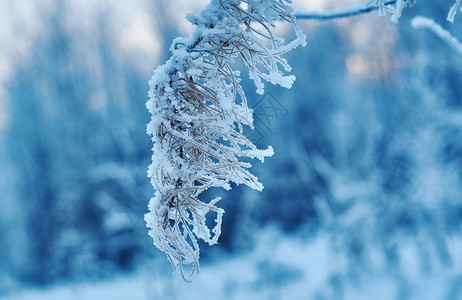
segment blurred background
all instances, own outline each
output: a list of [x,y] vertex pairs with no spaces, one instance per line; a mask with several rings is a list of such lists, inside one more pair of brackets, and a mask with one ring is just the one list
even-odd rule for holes
[[[462,12],[458,13],[453,25],[445,20],[454,0],[420,1],[405,11],[397,26],[375,12],[353,18],[323,22],[304,20],[297,21],[307,36],[308,47],[295,49],[287,57],[297,78],[292,90],[267,85],[264,96],[258,95],[244,68],[238,65],[250,105],[254,107],[256,130],[248,135],[261,149],[271,144],[277,153],[263,164],[255,162],[252,169],[266,188],[260,193],[239,185],[228,192],[216,189],[209,192],[223,197],[219,204],[226,210],[220,244],[210,247],[201,243],[201,272],[191,284],[174,275],[164,253],[153,246],[143,219],[153,190],[145,173],[150,162],[152,142],[145,132],[150,116],[145,106],[152,70],[169,58],[169,46],[174,36],[190,34],[195,28],[184,20],[186,12],[198,13],[209,1],[163,0],[46,0],[0,0],[0,299],[403,299],[462,300],[462,57],[429,31],[411,29],[410,20],[419,14],[434,19],[462,41]],[[362,1],[294,0],[294,7],[299,11],[339,9]],[[277,32],[291,39],[291,33],[283,28]]]

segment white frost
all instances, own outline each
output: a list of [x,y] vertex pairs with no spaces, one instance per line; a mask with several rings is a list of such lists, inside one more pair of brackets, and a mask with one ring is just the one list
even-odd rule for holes
[[441,26],[431,19],[419,16],[413,19],[411,23],[414,29],[428,29],[434,33],[440,38],[448,44],[462,56],[462,44],[446,30],[441,27]]
[[[201,193],[211,187],[221,187],[229,191],[231,182],[243,184],[260,191],[264,186],[248,171],[252,164],[240,161],[242,157],[256,158],[262,161],[274,153],[271,147],[265,150],[258,149],[244,134],[245,125],[253,129],[253,117],[240,83],[239,73],[232,69],[233,61],[239,57],[248,69],[250,77],[254,80],[258,93],[264,93],[264,81],[290,88],[296,77],[286,74],[291,68],[281,55],[300,45],[305,45],[305,37],[296,24],[288,0],[245,0],[213,0],[199,15],[187,15],[188,20],[198,28],[189,38],[176,38],[171,45],[172,56],[165,64],[157,68],[150,82],[149,100],[146,105],[153,117],[146,130],[154,142],[152,161],[148,173],[156,192],[149,205],[150,212],[145,218],[155,245],[166,254],[175,271],[180,272],[187,281],[199,270],[199,247],[196,239],[200,238],[211,245],[217,242],[221,231],[222,209],[215,206],[219,197],[207,203],[198,199]],[[287,44],[273,34],[272,30],[276,21],[285,21],[291,24],[297,37]],[[206,217],[209,212],[216,215],[214,228],[210,229],[206,223]],[[192,265],[191,274],[185,274],[183,265]]]
[[[457,12],[457,10],[460,4],[461,0],[456,0],[455,4],[452,6],[448,14],[447,19],[449,22],[453,23],[454,21],[455,16]],[[462,7],[461,10],[462,12]]]

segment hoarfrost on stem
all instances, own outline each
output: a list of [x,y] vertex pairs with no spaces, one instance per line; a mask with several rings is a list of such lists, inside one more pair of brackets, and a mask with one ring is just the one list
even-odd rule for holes
[[393,1],[387,0],[372,0],[367,3],[368,6],[374,6],[378,7],[380,17],[381,16],[382,16],[386,14],[386,13],[390,13],[392,22],[397,23],[402,14],[402,10],[406,7],[412,5],[414,1],[412,0],[391,0]]
[[411,24],[415,29],[427,29],[431,31],[453,48],[456,51],[462,56],[462,44],[453,36],[449,32],[443,28],[433,20],[425,17],[418,16],[413,18]]
[[[453,23],[454,21],[455,16],[457,12],[457,10],[460,4],[461,0],[456,0],[456,1],[452,7],[451,8],[448,14],[447,19],[449,22]],[[462,12],[462,9],[461,10]]]
[[[284,74],[292,69],[281,55],[300,45],[306,45],[305,38],[295,22],[289,0],[214,0],[198,15],[188,15],[187,19],[197,26],[197,31],[188,38],[176,38],[171,45],[172,56],[165,64],[157,68],[150,82],[149,100],[147,106],[153,118],[146,128],[154,143],[152,159],[148,174],[156,191],[149,205],[149,212],[145,218],[155,245],[166,254],[175,271],[180,272],[185,280],[189,280],[199,269],[199,249],[197,237],[211,245],[216,243],[220,234],[223,210],[215,205],[221,198],[216,198],[207,203],[198,198],[201,193],[211,187],[222,187],[227,190],[231,188],[230,183],[243,184],[257,190],[262,190],[263,186],[249,170],[252,164],[241,161],[241,157],[257,158],[262,161],[273,154],[272,147],[260,151],[243,133],[244,125],[253,128],[252,110],[248,106],[244,92],[240,84],[239,73],[231,68],[235,58],[240,58],[249,71],[250,78],[254,80],[258,94],[264,93],[264,81],[290,88],[295,77]],[[295,32],[295,39],[288,43],[272,33],[276,21],[283,21],[291,24]],[[215,227],[210,230],[206,224],[206,215],[210,212],[215,213]],[[191,265],[191,272],[184,271],[183,265]]]

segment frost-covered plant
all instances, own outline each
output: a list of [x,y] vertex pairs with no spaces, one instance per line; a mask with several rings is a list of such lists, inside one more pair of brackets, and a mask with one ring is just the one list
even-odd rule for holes
[[[220,234],[221,221],[224,211],[215,205],[220,198],[216,198],[207,203],[199,199],[200,194],[211,187],[222,187],[227,190],[231,188],[230,183],[243,184],[260,191],[264,186],[249,171],[251,164],[241,161],[242,157],[257,158],[262,161],[273,154],[272,147],[260,151],[243,133],[245,125],[253,128],[252,110],[248,108],[246,98],[240,84],[239,72],[232,70],[232,64],[237,56],[242,59],[256,85],[258,94],[264,91],[263,79],[290,89],[295,76],[285,75],[291,68],[281,55],[301,44],[305,46],[305,38],[296,24],[288,0],[213,0],[198,16],[188,15],[188,20],[197,26],[196,32],[187,38],[176,38],[171,46],[172,56],[165,64],[157,68],[150,82],[149,100],[146,105],[153,117],[147,129],[154,143],[152,161],[148,173],[156,192],[149,205],[150,212],[145,218],[155,245],[166,254],[175,271],[179,271],[185,279],[190,279],[199,269],[199,249],[197,237],[211,245],[216,243]],[[291,24],[297,37],[288,44],[272,33],[276,20]],[[206,223],[206,214],[211,211],[216,214],[215,227],[210,230]],[[183,266],[191,264],[192,268],[190,274],[185,274]]]
[[388,13],[391,14],[391,20],[396,24],[401,16],[403,8],[407,7],[411,5],[416,1],[414,0],[391,0],[393,1],[387,0],[372,0],[367,3],[367,6],[374,6],[378,7],[379,11],[379,15],[383,16],[384,15]]
[[[457,10],[460,4],[461,0],[456,0],[453,6],[451,7],[447,17],[447,20],[452,23],[454,22],[454,19],[457,12]],[[462,12],[462,9],[461,10]]]

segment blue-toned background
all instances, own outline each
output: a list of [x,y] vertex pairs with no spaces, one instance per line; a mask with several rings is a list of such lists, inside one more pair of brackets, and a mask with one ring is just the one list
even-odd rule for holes
[[[145,132],[150,116],[145,106],[152,70],[169,57],[169,45],[175,36],[189,34],[195,29],[184,20],[186,12],[198,12],[208,1],[155,0],[111,1],[72,0],[66,1],[0,0],[0,299],[407,299],[462,300],[462,56],[429,31],[412,29],[409,21],[418,14],[434,19],[462,41],[462,11],[457,14],[453,25],[445,20],[453,1],[419,1],[405,12],[397,25],[374,12],[354,18],[323,22],[299,20],[309,45],[293,50],[287,57],[297,78],[292,90],[267,85],[264,96],[258,95],[244,68],[241,73],[250,106],[254,108],[256,130],[247,134],[261,148],[272,145],[276,153],[263,164],[256,161],[252,170],[266,187],[261,193],[239,185],[228,192],[219,189],[208,192],[224,197],[218,204],[226,210],[220,244],[211,247],[201,243],[201,272],[192,283],[185,283],[177,276],[173,276],[165,255],[153,246],[143,218],[153,190],[145,173],[150,162],[152,142]],[[295,0],[294,7],[300,10],[325,10],[363,3],[359,1]],[[290,32],[282,28],[279,33],[290,38]]]

